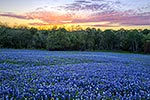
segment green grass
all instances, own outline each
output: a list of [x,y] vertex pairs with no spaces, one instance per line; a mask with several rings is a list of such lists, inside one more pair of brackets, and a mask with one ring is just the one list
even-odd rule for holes
[[113,50],[95,50],[90,52],[109,52],[107,53],[111,52],[109,53],[115,53],[128,54],[141,54],[148,55],[148,54],[143,53],[145,52],[137,52],[125,51]]

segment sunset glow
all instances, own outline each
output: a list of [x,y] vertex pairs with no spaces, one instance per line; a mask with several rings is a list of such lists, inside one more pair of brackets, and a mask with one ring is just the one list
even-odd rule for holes
[[3,23],[8,23],[8,25],[12,26],[19,25],[23,25],[31,27],[38,27],[48,28],[52,26],[65,27],[70,28],[68,27],[76,26],[80,25],[82,28],[91,27],[103,29],[118,29],[122,28],[129,29],[143,29],[145,28],[150,29],[150,1],[148,0],[1,0],[0,7],[0,22]]

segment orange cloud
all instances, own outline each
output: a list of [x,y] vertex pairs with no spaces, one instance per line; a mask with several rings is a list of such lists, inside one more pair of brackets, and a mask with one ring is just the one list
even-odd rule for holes
[[[99,12],[92,14],[88,15],[82,14],[84,15],[78,13],[74,14],[75,13],[58,12],[46,11],[38,11],[30,12],[23,14],[17,15],[19,14],[9,13],[0,13],[0,16],[5,17],[17,18],[18,19],[30,21],[29,23],[28,21],[28,25],[35,26],[40,26],[57,25],[71,25],[71,24],[75,25],[79,25],[95,27],[112,27],[129,26],[149,26],[150,24],[150,14],[149,12],[145,13],[139,13],[141,14],[135,12],[131,10],[127,10],[129,11],[120,12],[122,11],[103,12]],[[107,22],[109,23],[102,25],[104,24],[88,24],[91,23],[96,23],[98,22]],[[82,25],[85,23],[87,25]],[[37,21],[34,20],[39,20],[39,22]],[[33,21],[35,22],[32,22]]]
[[25,20],[38,20],[36,19],[43,21],[43,24],[64,24],[72,22],[72,21],[74,18],[74,14],[66,13],[67,14],[62,14],[58,12],[44,11],[34,11],[36,12],[31,12],[23,14],[18,15],[20,14],[8,13],[0,13],[0,16],[4,17],[8,17],[20,19]]
[[31,12],[26,14],[26,16],[27,16],[33,19],[38,19],[46,23],[51,24],[61,24],[71,22],[73,19],[73,14],[67,14],[69,13],[65,14],[60,14],[55,12],[45,11],[40,11],[38,12]]

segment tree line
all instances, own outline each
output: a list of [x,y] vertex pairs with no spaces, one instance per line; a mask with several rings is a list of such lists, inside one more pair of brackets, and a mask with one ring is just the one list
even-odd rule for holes
[[57,50],[76,50],[85,51],[104,50],[112,50],[121,51],[140,52],[150,52],[150,30],[146,29],[142,30],[133,29],[135,30],[127,30],[123,29],[117,30],[105,30],[103,31],[99,29],[92,28],[88,28],[84,30],[80,29],[81,30],[68,31],[64,28],[60,28],[58,29],[54,28],[50,30],[38,30],[35,28],[23,28],[25,27],[17,28],[12,28],[2,25],[0,27],[0,48],[7,48],[26,49],[38,49]]

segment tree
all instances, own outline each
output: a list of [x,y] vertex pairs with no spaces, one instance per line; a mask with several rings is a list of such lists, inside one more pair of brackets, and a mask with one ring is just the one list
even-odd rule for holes
[[142,44],[143,37],[142,33],[138,32],[138,30],[131,30],[129,31],[128,31],[127,35],[126,39],[127,37],[127,42],[129,45],[128,51],[129,50],[135,52],[141,51],[142,49],[143,42]]
[[150,30],[146,29],[145,29],[141,32],[145,35],[148,35],[150,32]]
[[116,49],[119,50],[127,50],[128,46],[126,39],[127,33],[128,32],[124,29],[119,29],[121,30],[116,31]]
[[32,35],[35,35],[36,34],[38,30],[37,29],[32,27],[32,28],[29,29]]
[[93,50],[95,45],[95,37],[96,29],[92,28],[94,29],[87,28],[86,30],[86,34],[85,41],[86,50]]
[[114,30],[105,30],[103,33],[103,45],[104,49],[109,50],[113,50],[115,46],[116,41],[116,37],[113,31]]
[[75,29],[71,31],[68,31],[64,28],[54,27],[50,30],[38,30],[35,28],[28,28],[24,26],[21,26],[13,28],[8,27],[7,24],[1,24],[0,22],[0,47],[3,48],[34,48],[39,49],[58,50],[107,50],[119,50],[137,52],[146,51],[144,52],[149,52],[150,42],[150,34],[150,30],[146,29],[142,30],[129,30],[121,29],[117,31],[112,30],[108,30],[102,31],[100,29],[96,30],[95,28],[88,28],[85,30],[81,30],[83,29],[79,26],[73,28]]
[[144,36],[144,52],[146,53],[150,53],[150,33]]
[[37,31],[33,37],[32,42],[33,43],[33,47],[37,48],[38,49],[46,49],[46,45],[48,34],[46,31]]
[[47,43],[47,49],[52,50],[67,50],[69,48],[70,42],[69,35],[66,34],[69,34],[62,29],[59,30],[55,32],[50,32],[48,36]]

